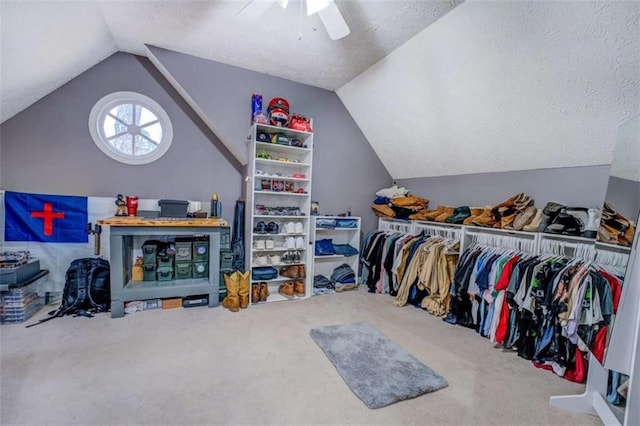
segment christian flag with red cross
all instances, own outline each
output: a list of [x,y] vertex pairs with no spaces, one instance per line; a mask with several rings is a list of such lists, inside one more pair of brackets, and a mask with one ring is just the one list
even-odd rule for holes
[[87,197],[32,194],[5,191],[4,201],[5,205],[5,241],[29,241],[63,243],[88,243],[87,225],[88,221],[87,204]]

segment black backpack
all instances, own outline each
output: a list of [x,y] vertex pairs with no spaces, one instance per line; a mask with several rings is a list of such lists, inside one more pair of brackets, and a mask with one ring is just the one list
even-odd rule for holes
[[66,272],[65,285],[63,293],[61,306],[57,310],[49,312],[50,317],[41,320],[37,323],[26,326],[30,327],[55,318],[67,315],[92,317],[94,313],[105,312],[110,309],[110,267],[108,261],[100,258],[83,258],[72,261]]

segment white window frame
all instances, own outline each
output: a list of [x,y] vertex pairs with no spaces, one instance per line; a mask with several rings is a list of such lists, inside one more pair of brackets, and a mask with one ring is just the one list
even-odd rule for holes
[[[101,151],[111,158],[119,162],[131,165],[141,165],[150,163],[160,158],[167,152],[171,145],[173,138],[173,130],[171,121],[165,110],[156,102],[152,99],[142,94],[135,92],[122,91],[112,93],[103,97],[95,104],[90,113],[88,122],[90,133],[95,144]],[[114,148],[108,141],[104,131],[104,120],[108,113],[115,107],[122,104],[133,104],[142,106],[155,114],[162,129],[162,138],[157,147],[151,153],[143,155],[128,155]]]

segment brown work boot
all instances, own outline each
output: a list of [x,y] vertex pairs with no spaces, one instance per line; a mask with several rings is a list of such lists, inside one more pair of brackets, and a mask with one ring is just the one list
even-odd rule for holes
[[265,302],[270,294],[268,288],[268,284],[265,282],[260,282],[259,297],[259,301],[261,302]]
[[305,287],[305,282],[303,281],[295,281],[294,284],[294,292],[295,296],[301,297],[305,297],[306,291]]
[[452,207],[444,207],[444,211],[438,216],[435,219],[436,222],[443,222],[448,218],[454,214],[454,208]]
[[491,208],[486,208],[481,215],[474,219],[472,222],[475,225],[485,227],[493,227],[497,223],[495,219]]
[[423,215],[424,219],[425,220],[434,221],[436,217],[440,215],[444,212],[445,206],[440,205],[434,210],[432,210],[428,212]]
[[222,306],[228,309],[232,312],[237,312],[239,309],[239,297],[238,293],[239,287],[239,272],[235,270],[231,275],[223,274],[224,279],[227,292],[227,296],[223,299]]
[[470,207],[471,215],[463,221],[463,225],[473,225],[473,220],[483,214],[484,208],[480,207]]
[[298,265],[291,265],[280,269],[279,274],[282,276],[289,278],[297,278],[299,277],[298,273],[299,267]]
[[306,272],[305,265],[298,265],[298,273],[297,278],[305,278],[306,276]]
[[258,283],[252,283],[251,295],[251,299],[252,303],[258,303],[260,300],[260,284]]
[[248,271],[244,273],[238,272],[238,280],[239,284],[238,288],[239,288],[238,292],[239,298],[239,307],[242,309],[246,309],[249,304],[249,287],[250,277],[249,279],[250,272]]
[[287,281],[280,285],[278,290],[279,294],[280,294],[288,299],[290,299],[294,298],[294,285],[292,281]]

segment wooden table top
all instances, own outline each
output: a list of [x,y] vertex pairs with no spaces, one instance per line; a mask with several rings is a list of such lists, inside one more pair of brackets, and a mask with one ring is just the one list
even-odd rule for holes
[[97,223],[101,225],[114,226],[137,226],[160,227],[225,227],[229,225],[226,220],[222,218],[197,218],[171,219],[171,220],[159,218],[147,219],[135,216],[115,216],[109,218],[98,220]]

